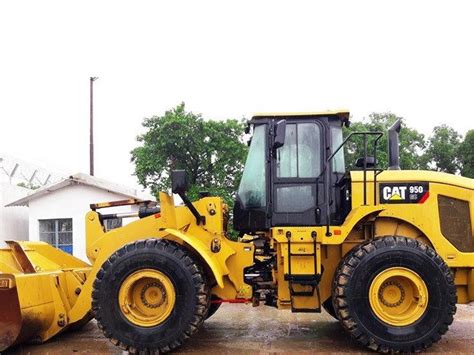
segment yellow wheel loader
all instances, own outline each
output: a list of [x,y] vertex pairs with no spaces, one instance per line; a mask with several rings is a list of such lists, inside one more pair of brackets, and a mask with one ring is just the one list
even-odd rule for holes
[[[426,349],[441,338],[452,322],[457,303],[474,301],[474,180],[454,175],[424,171],[402,171],[399,167],[398,121],[389,131],[389,170],[377,169],[377,144],[382,132],[354,133],[343,140],[342,127],[349,124],[347,111],[321,113],[256,115],[248,124],[253,133],[246,163],[232,214],[220,198],[203,192],[197,202],[191,202],[186,195],[186,172],[172,172],[172,192],[180,196],[185,204],[175,207],[172,194],[159,193],[159,208],[142,203],[138,220],[117,229],[105,231],[105,220],[117,216],[105,213],[108,206],[141,202],[129,201],[94,204],[86,216],[86,240],[89,265],[44,243],[36,242],[9,242],[9,248],[0,250],[0,351],[23,342],[44,342],[62,331],[79,326],[94,317],[105,336],[118,346],[131,352],[156,353],[174,350],[199,330],[204,321],[224,302],[235,302],[266,306],[294,312],[321,312],[322,307],[340,321],[344,329],[362,345],[381,352],[410,352]],[[362,135],[365,155],[357,161],[357,170],[347,172],[344,161],[344,145],[355,134]],[[228,238],[228,221],[232,215],[234,228],[241,234],[238,242]]]

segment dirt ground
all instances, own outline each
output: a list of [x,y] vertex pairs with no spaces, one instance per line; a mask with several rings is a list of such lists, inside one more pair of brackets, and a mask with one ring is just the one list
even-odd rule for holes
[[[267,307],[253,308],[247,305],[223,305],[216,314],[207,321],[197,335],[191,339],[174,354],[187,353],[203,354],[214,353],[290,353],[313,352],[335,352],[366,353],[366,349],[348,337],[342,329],[338,322],[325,313],[319,314],[293,314],[288,311],[280,311]],[[124,353],[103,337],[95,322],[91,322],[80,331],[65,333],[42,345],[19,346],[10,350],[6,354],[40,354],[44,355],[77,353],[94,354],[120,354]],[[474,353],[474,303],[467,305],[459,305],[455,321],[439,343],[430,348],[428,352],[437,353]]]

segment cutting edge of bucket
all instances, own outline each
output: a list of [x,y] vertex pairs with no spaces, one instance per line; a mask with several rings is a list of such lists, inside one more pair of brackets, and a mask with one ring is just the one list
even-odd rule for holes
[[14,275],[0,273],[0,351],[3,351],[16,343],[21,332],[22,324],[22,317],[20,304]]

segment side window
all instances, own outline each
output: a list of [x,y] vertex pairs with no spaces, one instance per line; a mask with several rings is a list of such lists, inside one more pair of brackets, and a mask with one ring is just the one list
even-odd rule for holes
[[285,143],[282,147],[277,150],[276,174],[278,178],[315,178],[319,176],[321,172],[320,130],[318,126],[314,123],[301,123],[297,124],[288,124],[286,128]]
[[296,124],[287,124],[286,128],[285,139],[285,144],[277,150],[277,160],[276,164],[277,170],[277,177],[297,177],[297,137]]
[[[341,148],[337,154],[333,157],[332,162],[332,166],[333,172],[338,173],[345,173],[344,148]],[[330,127],[331,139],[331,152],[333,152],[342,144],[343,140],[343,135],[341,127]]]

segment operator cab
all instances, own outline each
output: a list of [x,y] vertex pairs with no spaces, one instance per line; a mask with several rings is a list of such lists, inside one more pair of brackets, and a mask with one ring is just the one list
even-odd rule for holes
[[246,163],[237,195],[234,211],[234,229],[244,233],[264,231],[276,226],[302,226],[325,225],[328,221],[332,224],[341,224],[349,211],[348,188],[343,149],[339,150],[326,165],[327,160],[343,142],[342,126],[349,124],[349,111],[330,111],[319,113],[261,114],[252,117],[250,124],[253,128],[253,134]]

